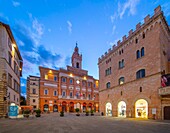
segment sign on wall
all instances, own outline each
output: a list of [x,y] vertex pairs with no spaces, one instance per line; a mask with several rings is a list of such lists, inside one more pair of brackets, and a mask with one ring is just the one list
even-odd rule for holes
[[152,108],[152,114],[156,114],[156,108]]
[[12,116],[13,118],[13,116],[17,117],[18,115],[18,106],[9,106],[9,116]]

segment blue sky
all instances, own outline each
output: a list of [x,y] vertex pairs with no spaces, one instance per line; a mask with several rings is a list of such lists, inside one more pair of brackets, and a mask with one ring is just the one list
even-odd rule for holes
[[144,17],[149,14],[153,14],[155,8],[160,4],[167,20],[170,25],[170,0],[26,0],[0,0],[0,21],[10,25],[12,31],[19,48],[24,61],[23,72],[23,76],[21,79],[22,94],[25,93],[26,81],[27,75],[32,75],[39,76],[39,72],[38,67],[39,65],[56,69],[61,68],[66,68],[66,65],[71,65],[71,57],[77,40],[80,53],[83,55],[83,69],[88,70],[90,75],[94,76],[94,78],[98,78],[98,58],[108,50],[114,44],[125,35],[127,35],[130,29],[135,29],[136,24],[139,22],[143,22]]

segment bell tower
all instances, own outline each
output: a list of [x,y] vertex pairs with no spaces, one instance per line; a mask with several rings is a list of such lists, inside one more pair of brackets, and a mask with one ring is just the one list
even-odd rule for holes
[[79,54],[79,49],[77,45],[78,45],[76,41],[76,48],[75,46],[74,51],[72,55],[72,67],[79,69],[82,69],[82,55]]

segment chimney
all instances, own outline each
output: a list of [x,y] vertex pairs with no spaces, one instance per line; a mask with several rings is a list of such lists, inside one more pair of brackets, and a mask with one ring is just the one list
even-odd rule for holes
[[150,17],[150,15],[147,15],[144,19],[144,21],[145,23],[149,21]]

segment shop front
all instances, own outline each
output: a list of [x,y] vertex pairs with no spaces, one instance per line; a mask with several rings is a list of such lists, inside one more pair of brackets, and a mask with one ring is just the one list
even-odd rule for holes
[[126,117],[126,103],[124,101],[120,101],[118,104],[118,117]]
[[140,99],[136,101],[135,106],[135,114],[136,118],[148,118],[148,102],[147,101],[143,99]]
[[105,113],[106,111],[106,116],[112,116],[112,104],[108,102],[106,105],[106,110]]

